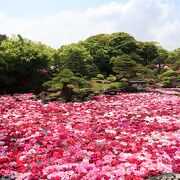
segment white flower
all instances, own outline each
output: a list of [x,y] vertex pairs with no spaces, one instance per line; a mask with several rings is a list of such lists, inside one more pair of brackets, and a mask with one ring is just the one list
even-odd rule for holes
[[100,140],[96,140],[96,142],[101,143],[105,142],[106,139],[98,139]]
[[117,132],[114,130],[110,129],[106,129],[105,132],[108,133],[116,134]]
[[27,157],[25,155],[21,155],[23,156],[20,156],[19,160],[21,160],[21,161]]

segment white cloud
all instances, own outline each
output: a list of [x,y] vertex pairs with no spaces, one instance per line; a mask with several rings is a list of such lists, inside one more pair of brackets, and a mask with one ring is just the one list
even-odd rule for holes
[[[20,34],[25,37],[37,41],[41,41],[54,47],[59,47],[60,45],[78,41],[86,38],[89,36],[94,35],[98,33],[108,33],[120,31],[124,31],[129,33],[133,35],[136,39],[146,41],[157,41],[161,43],[164,47],[171,50],[180,47],[180,26],[180,22],[178,12],[176,12],[171,1],[165,0],[129,0],[125,3],[115,2],[101,6],[97,8],[90,8],[84,12],[68,12],[70,11],[56,13],[50,16],[37,19],[19,19],[10,17],[6,14],[0,13],[0,33],[4,33],[8,35],[16,34]],[[177,17],[173,14],[177,13]]]
[[170,49],[180,48],[180,20],[178,21],[179,20],[172,22],[168,22],[161,27],[154,27],[156,28],[152,29],[152,33],[157,35],[155,37],[157,42],[161,42],[162,45],[167,48]]

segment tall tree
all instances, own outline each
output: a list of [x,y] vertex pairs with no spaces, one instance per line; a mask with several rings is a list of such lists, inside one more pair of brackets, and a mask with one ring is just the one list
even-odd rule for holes
[[6,35],[0,34],[0,43],[8,38]]
[[147,42],[143,43],[143,49],[142,56],[144,60],[143,64],[146,65],[148,65],[152,63],[152,61],[153,61],[157,58],[158,54],[158,52],[157,47],[155,42]]
[[93,65],[93,59],[89,52],[86,48],[79,44],[73,44],[66,46],[62,46],[59,50],[59,57],[58,61],[59,61],[61,65],[61,69],[66,68],[70,70],[76,75],[76,74],[80,74],[80,75],[84,76],[88,75],[86,70],[86,66],[89,65]]
[[113,65],[113,70],[116,74],[118,78],[122,79],[123,78],[132,79],[130,78],[136,77],[137,67],[137,63],[131,59],[128,55],[125,54],[123,55],[111,58],[111,62]]
[[158,73],[160,73],[161,69],[161,65],[165,63],[169,55],[169,52],[160,46],[157,46],[157,57],[151,62],[157,65],[158,67]]
[[[40,75],[40,69],[46,68],[49,60],[49,57],[39,49],[37,45],[31,41],[24,39],[20,36],[16,36],[18,37],[10,38],[3,40],[0,46],[1,51],[0,52],[0,82],[2,86],[1,87],[7,88],[13,86],[18,89],[23,87],[26,83],[31,81],[34,77],[34,81],[36,81]],[[33,86],[33,84],[31,88],[35,88]]]
[[114,56],[119,56],[123,54],[129,54],[133,52],[135,52],[138,47],[137,48],[136,40],[131,36],[127,33],[123,32],[117,32],[119,33],[115,33],[111,34],[109,41],[109,45],[111,50],[111,55]]
[[107,75],[111,74],[112,70],[112,68],[109,62],[110,58],[109,54],[110,50],[108,44],[109,38],[110,40],[110,35],[108,34],[97,34],[99,35],[92,36],[88,38],[88,39],[83,42],[81,42],[87,49],[90,53],[93,58],[93,61],[94,63],[97,67],[100,72],[98,73],[101,73],[105,75]]

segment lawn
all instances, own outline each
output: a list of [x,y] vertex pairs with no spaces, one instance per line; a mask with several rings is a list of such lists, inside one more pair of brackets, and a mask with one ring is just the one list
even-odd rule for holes
[[102,95],[96,97],[92,100],[81,103],[66,103],[52,102],[48,104],[43,104],[40,100],[36,100],[33,94],[19,94],[12,96],[7,95],[0,97],[0,176],[9,177],[19,179],[50,179],[54,180],[59,179],[69,179],[73,180],[86,179],[96,180],[101,179],[136,180],[140,180],[152,175],[163,173],[180,172],[179,161],[180,151],[178,151],[178,142],[180,135],[179,126],[180,114],[179,110],[180,104],[180,97],[166,93],[148,92],[150,93],[136,93],[130,94],[124,93],[120,93],[114,96]]

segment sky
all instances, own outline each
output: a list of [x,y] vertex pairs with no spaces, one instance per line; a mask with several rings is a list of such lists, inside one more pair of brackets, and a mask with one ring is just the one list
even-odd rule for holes
[[5,34],[9,36],[19,34],[26,38],[36,41],[40,41],[54,48],[58,48],[62,45],[80,41],[94,35],[101,33],[126,32],[135,37],[135,39],[143,41],[153,41],[158,42],[165,48],[169,50],[173,50],[180,47],[180,0],[0,0],[0,34]]

